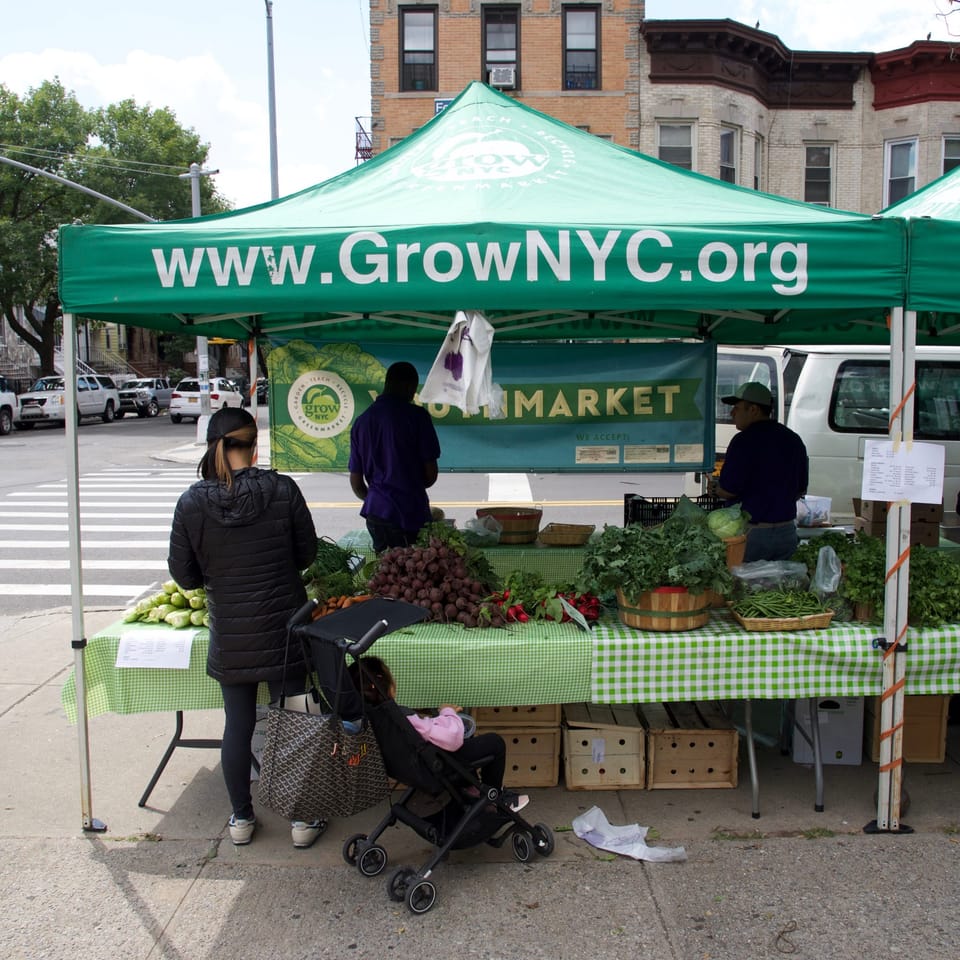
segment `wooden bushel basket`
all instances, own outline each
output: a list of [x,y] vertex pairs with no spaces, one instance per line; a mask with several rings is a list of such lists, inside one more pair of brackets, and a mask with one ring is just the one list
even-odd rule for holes
[[743,563],[746,545],[746,533],[735,537],[722,538],[726,548],[726,563],[728,570]]
[[662,588],[655,591],[643,593],[631,603],[618,588],[617,594],[619,618],[627,625],[638,629],[669,632],[691,630],[708,623],[713,596],[712,592],[690,593],[682,588]]
[[491,516],[499,522],[502,528],[498,543],[508,545],[534,542],[537,538],[542,513],[541,509],[530,507],[513,508],[509,507],[489,507],[476,509],[477,517]]

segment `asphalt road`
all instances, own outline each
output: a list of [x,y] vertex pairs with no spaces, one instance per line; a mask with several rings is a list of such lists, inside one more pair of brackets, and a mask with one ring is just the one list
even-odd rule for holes
[[[95,421],[81,423],[77,436],[80,476],[81,531],[84,597],[87,606],[124,604],[166,577],[166,557],[171,516],[179,494],[196,479],[195,467],[203,448],[189,449],[197,437],[193,423],[173,424],[165,414],[153,420],[130,417],[108,424]],[[44,427],[0,437],[3,470],[0,476],[0,610],[9,616],[64,606],[71,602],[68,539],[67,438],[62,428]],[[476,506],[490,502],[533,502],[543,509],[542,523],[622,524],[624,493],[673,494],[672,482],[633,475],[604,475],[441,473],[430,499],[461,527],[475,515]],[[296,478],[311,508],[318,533],[336,540],[351,531],[363,528],[358,501],[352,496],[346,474],[297,474]],[[266,410],[260,411],[261,424],[266,424]]]

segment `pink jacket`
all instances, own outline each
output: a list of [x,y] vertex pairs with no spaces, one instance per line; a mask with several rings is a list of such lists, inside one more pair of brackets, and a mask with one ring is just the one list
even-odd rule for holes
[[445,707],[440,710],[438,717],[421,717],[415,714],[408,715],[408,719],[420,735],[431,744],[448,751],[457,751],[464,743],[464,725],[458,713],[450,707]]

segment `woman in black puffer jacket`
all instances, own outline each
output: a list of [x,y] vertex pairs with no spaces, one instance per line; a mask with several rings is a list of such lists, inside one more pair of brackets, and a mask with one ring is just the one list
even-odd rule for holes
[[[248,844],[256,827],[250,787],[250,760],[259,682],[268,682],[271,700],[280,698],[287,636],[286,622],[307,601],[300,574],[316,557],[317,538],[311,514],[297,485],[288,477],[255,467],[257,428],[253,417],[243,409],[224,408],[210,418],[207,431],[207,450],[197,469],[201,478],[180,496],[174,515],[168,564],[171,576],[183,588],[205,587],[210,620],[207,673],[220,683],[224,698],[225,722],[220,761],[233,810],[229,830],[234,844]],[[306,678],[299,644],[291,645],[286,672],[286,693],[303,692]],[[293,836],[296,846],[309,846],[322,830],[318,824],[293,824]]]

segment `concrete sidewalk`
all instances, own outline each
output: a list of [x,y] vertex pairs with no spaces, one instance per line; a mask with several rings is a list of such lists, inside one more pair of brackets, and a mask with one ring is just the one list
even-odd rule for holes
[[[865,835],[861,828],[874,817],[875,765],[825,767],[825,812],[815,813],[813,773],[773,748],[759,748],[761,818],[752,820],[749,778],[742,749],[737,789],[576,792],[558,788],[532,790],[527,815],[555,830],[554,855],[520,865],[508,846],[457,851],[434,875],[438,903],[420,918],[386,896],[386,877],[400,864],[421,865],[427,845],[405,827],[388,831],[383,840],[391,861],[380,877],[367,879],[341,860],[342,842],[376,824],[381,809],[334,823],[311,850],[293,850],[286,822],[259,807],[260,828],[251,846],[235,849],[226,834],[228,807],[215,750],[178,749],[145,808],[136,804],[174,730],[172,715],[104,715],[90,720],[94,816],[108,824],[106,833],[85,835],[81,828],[77,731],[60,709],[60,690],[72,667],[70,611],[65,608],[38,615],[0,618],[0,652],[6,665],[0,685],[0,758],[4,776],[0,850],[5,901],[0,937],[6,956],[21,958],[341,958],[511,958],[733,960],[791,955],[817,959],[921,956],[926,960],[955,960],[960,942],[960,797],[959,728],[951,727],[950,756],[945,764],[911,766],[906,780],[913,805],[904,820],[916,831],[908,835]],[[643,863],[597,851],[569,831],[572,819],[597,804],[612,823],[648,825],[652,845],[683,846],[689,858],[683,863]],[[187,713],[184,736],[217,738],[222,724],[219,711]],[[88,636],[119,618],[120,609],[88,609],[85,624]]]

